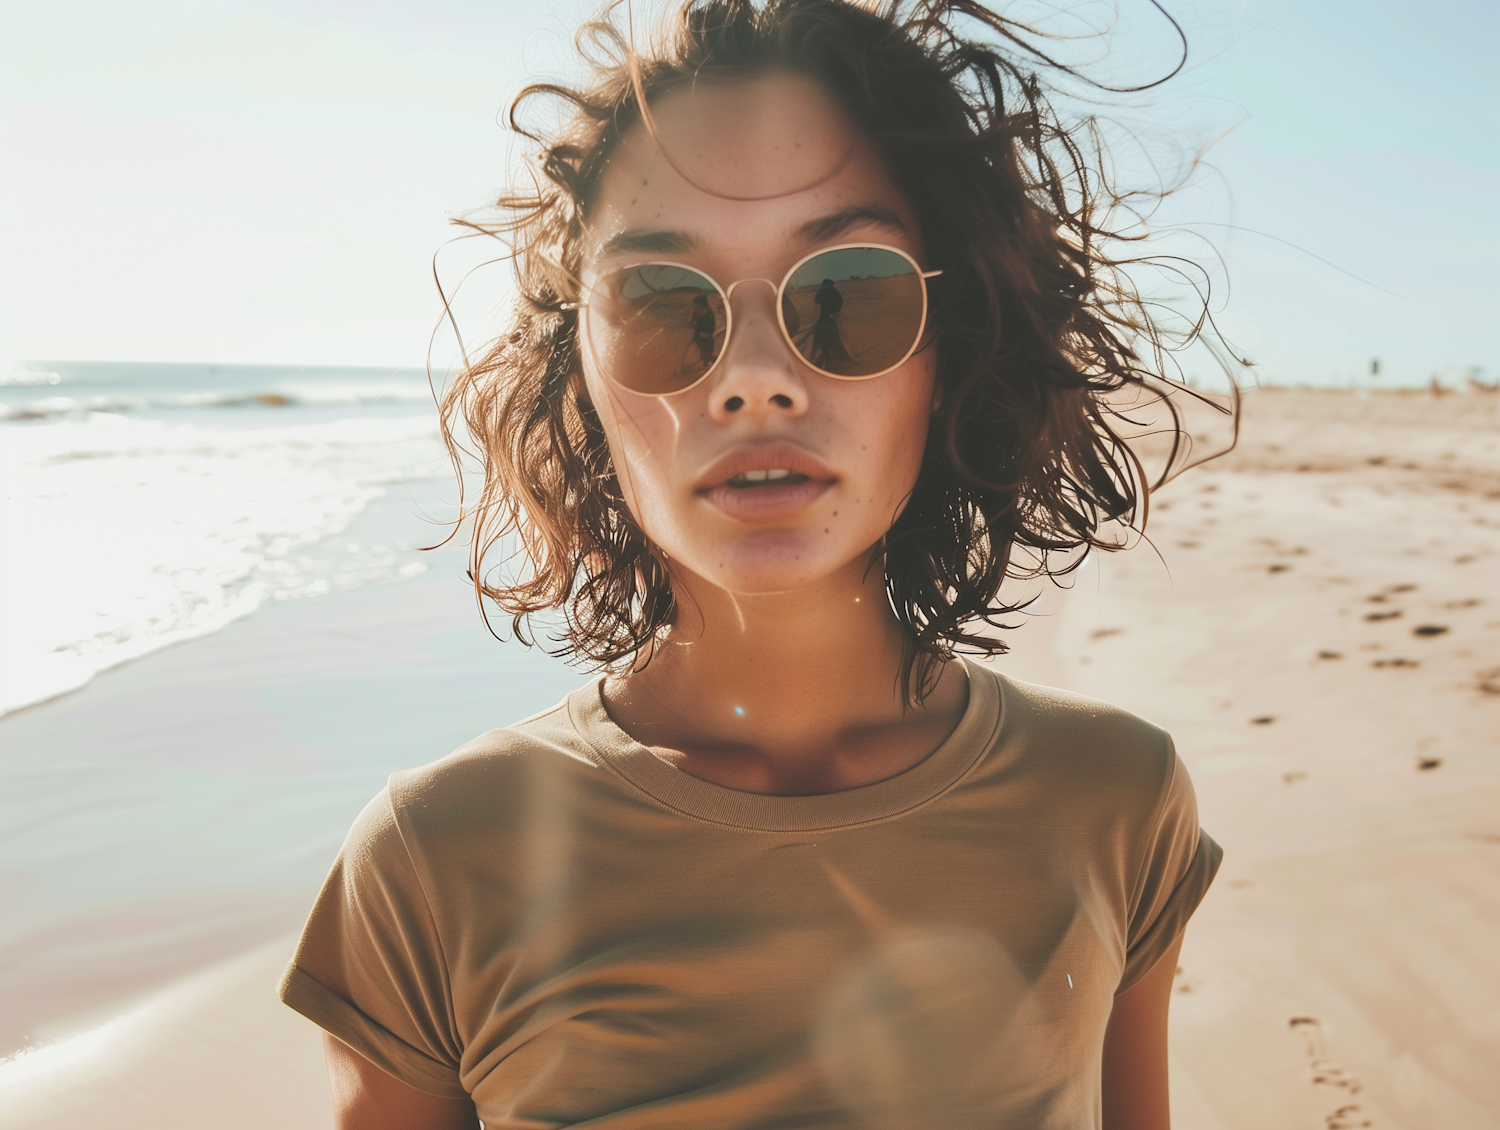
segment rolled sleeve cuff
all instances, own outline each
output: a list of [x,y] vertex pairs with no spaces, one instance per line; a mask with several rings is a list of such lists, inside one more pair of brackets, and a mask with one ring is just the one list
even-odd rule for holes
[[1223,852],[1219,845],[1200,829],[1197,847],[1186,871],[1153,923],[1128,952],[1117,994],[1128,990],[1149,972],[1184,931],[1188,921],[1208,891],[1222,860]]
[[461,1084],[456,1069],[435,1059],[413,1047],[376,1022],[293,963],[285,972],[277,992],[282,1002],[345,1043],[394,1078],[420,1091],[445,1098],[468,1098],[468,1093]]

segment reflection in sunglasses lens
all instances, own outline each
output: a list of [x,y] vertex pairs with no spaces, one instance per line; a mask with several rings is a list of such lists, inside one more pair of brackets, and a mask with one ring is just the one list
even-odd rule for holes
[[688,268],[666,264],[646,264],[609,275],[597,286],[585,321],[591,347],[599,361],[617,382],[633,391],[657,396],[679,391],[699,380],[719,358],[727,325],[727,313],[722,295],[709,278]]
[[893,251],[873,246],[836,249],[817,255],[799,267],[788,282],[781,306],[786,328],[799,354],[813,367],[836,376],[872,376],[899,365],[916,346],[922,325],[924,296],[922,279],[909,260]]

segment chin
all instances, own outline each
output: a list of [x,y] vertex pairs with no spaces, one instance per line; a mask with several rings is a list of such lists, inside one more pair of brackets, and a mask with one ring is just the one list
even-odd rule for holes
[[840,545],[829,545],[835,539],[820,532],[816,537],[803,531],[776,530],[762,532],[716,547],[707,547],[683,558],[692,570],[711,584],[730,592],[747,595],[766,595],[805,588],[826,579],[847,567],[859,551]]

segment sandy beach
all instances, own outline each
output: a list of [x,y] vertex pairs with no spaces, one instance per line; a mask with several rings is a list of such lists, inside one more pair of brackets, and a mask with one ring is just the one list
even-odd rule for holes
[[[1172,1015],[1174,1125],[1180,1130],[1476,1129],[1500,1125],[1500,747],[1500,395],[1371,394],[1262,390],[1248,395],[1241,449],[1168,485],[1154,500],[1147,544],[1089,565],[1070,592],[1048,596],[999,668],[1116,702],[1171,730],[1197,785],[1203,824],[1226,849],[1224,868],[1188,933]],[[40,1047],[0,1065],[0,1125],[7,1127],[326,1127],[329,1117],[315,1030],[276,1001],[273,989],[299,919],[349,820],[392,768],[436,757],[473,734],[549,705],[580,676],[487,638],[452,553],[417,578],[264,609],[224,630],[109,670],[81,691],[0,720],[8,778],[35,788],[42,773],[99,781],[125,763],[137,776],[91,795],[73,821],[66,845],[24,860],[22,882],[113,884],[118,897],[58,904],[5,936],[0,980],[5,1048]],[[161,806],[162,837],[129,845],[110,831],[130,806]]]
[[1125,706],[1170,729],[1195,779],[1203,823],[1226,849],[1224,868],[1188,932],[1173,1008],[1174,1126],[1196,1130],[1493,1127],[1500,1124],[1500,946],[1500,641],[1500,396],[1355,395],[1267,390],[1249,395],[1241,449],[1182,478],[1159,493],[1148,532],[1162,559],[1146,547],[1107,559],[1069,595],[1041,658],[1018,644],[1019,660],[1042,658],[1054,681]]

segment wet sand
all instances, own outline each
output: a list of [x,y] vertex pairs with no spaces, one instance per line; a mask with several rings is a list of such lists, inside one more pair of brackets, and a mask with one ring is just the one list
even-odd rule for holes
[[[1500,1125],[1500,848],[1500,396],[1380,396],[1264,391],[1249,396],[1242,450],[1183,478],[1157,495],[1149,532],[1154,545],[1104,559],[1016,636],[1016,655],[996,661],[1004,671],[1115,701],[1171,729],[1197,784],[1203,823],[1227,850],[1223,871],[1189,931],[1172,1006],[1174,1123],[1178,1130],[1286,1130],[1291,1127],[1472,1128]],[[274,980],[290,942],[268,911],[251,942],[269,941],[140,1004],[135,1012],[78,1040],[0,1067],[0,1123],[8,1127],[161,1126],[327,1126],[315,1031],[273,999]],[[465,715],[481,648],[468,601],[431,577],[261,615],[216,636],[128,666],[50,708],[63,729],[93,690],[136,671],[137,713],[148,712],[156,684],[222,663],[261,690],[232,719],[263,716],[276,663],[295,660],[289,695],[257,738],[283,751],[337,745],[312,705],[343,693],[379,751],[347,769],[309,829],[344,823],[392,764],[413,763],[411,734],[444,749],[494,721]],[[438,715],[469,728],[451,740],[424,731]],[[316,872],[333,848],[319,840],[297,865]],[[559,696],[537,685],[495,706],[495,717],[532,692],[550,701]],[[97,727],[130,711],[98,704]],[[178,667],[148,667],[174,653]]]

